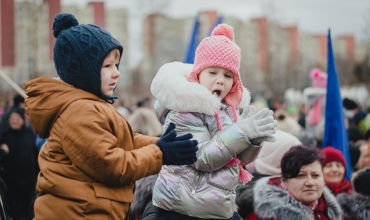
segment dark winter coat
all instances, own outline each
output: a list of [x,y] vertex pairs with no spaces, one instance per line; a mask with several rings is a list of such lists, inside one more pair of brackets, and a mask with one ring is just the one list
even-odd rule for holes
[[24,125],[21,130],[13,130],[9,128],[3,133],[0,139],[0,144],[4,143],[8,146],[9,150],[9,154],[5,155],[1,160],[1,164],[4,170],[2,177],[7,185],[11,188],[21,188],[34,189],[35,187],[39,170],[37,159],[38,157],[38,151],[35,144],[36,135],[32,129],[28,126]]
[[237,186],[236,191],[236,203],[238,207],[238,212],[240,216],[244,219],[250,214],[253,213],[253,207],[254,197],[253,192],[254,194],[254,188],[256,181],[264,177],[268,177],[268,175],[264,175],[255,171],[251,173],[254,177],[248,184],[244,185],[241,184]]
[[136,181],[135,186],[136,186],[134,196],[134,201],[131,205],[130,210],[130,215],[129,219],[131,220],[137,219],[141,219],[143,215],[144,211],[146,207],[149,203],[152,204],[152,197],[154,185],[156,180],[158,176],[158,174],[153,174],[155,175],[148,176]]
[[295,220],[299,219],[310,220],[327,219],[334,220],[338,220],[342,219],[342,212],[339,204],[328,188],[324,187],[323,192],[318,205],[313,211],[295,199],[285,190],[276,185],[270,184],[268,176],[257,181],[254,190],[254,210],[259,219],[274,219]]
[[36,193],[35,189],[39,168],[37,159],[38,157],[38,150],[35,143],[36,135],[29,126],[24,125],[20,130],[13,130],[9,127],[2,135],[0,139],[0,144],[6,144],[9,149],[9,154],[3,154],[0,160],[3,171],[1,175],[7,187],[1,186],[1,190],[5,193],[9,193],[9,196],[2,197],[3,204],[7,215],[10,215],[16,219],[21,219],[25,217],[29,206]]
[[370,197],[360,194],[353,193],[355,194],[352,194],[342,193],[337,196],[337,199],[342,208],[343,212],[343,215],[346,220],[369,220],[370,218]]

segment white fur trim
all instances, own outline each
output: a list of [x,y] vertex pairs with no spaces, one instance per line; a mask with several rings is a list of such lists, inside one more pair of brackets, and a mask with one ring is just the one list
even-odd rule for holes
[[243,94],[242,99],[240,103],[237,107],[238,108],[243,108],[247,105],[251,105],[250,104],[251,99],[250,92],[247,88],[243,87]]
[[[205,87],[197,83],[188,81],[188,77],[193,68],[193,64],[186,64],[179,62],[171,62],[173,63],[168,63],[162,66],[154,78],[151,85],[151,91],[154,97],[159,100],[160,103],[168,109],[180,112],[194,112],[203,113],[209,115],[215,115],[215,110],[221,108],[221,100],[215,96]],[[250,103],[250,95],[248,90],[244,88],[244,93],[242,103]]]
[[322,95],[326,94],[326,89],[322,88],[321,88],[308,87],[304,89],[303,94],[306,97],[313,95]]

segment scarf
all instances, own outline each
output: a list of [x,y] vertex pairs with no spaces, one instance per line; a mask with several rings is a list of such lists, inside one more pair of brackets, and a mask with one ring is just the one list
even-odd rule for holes
[[333,194],[335,196],[340,193],[344,192],[350,194],[352,194],[352,189],[351,185],[349,181],[345,179],[343,179],[342,182],[338,183],[326,183],[326,185],[330,190]]

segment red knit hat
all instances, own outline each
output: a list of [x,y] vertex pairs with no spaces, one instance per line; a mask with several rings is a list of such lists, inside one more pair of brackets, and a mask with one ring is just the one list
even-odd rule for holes
[[321,150],[321,153],[325,158],[322,164],[323,168],[327,163],[334,161],[340,162],[345,168],[346,166],[345,160],[343,155],[340,151],[336,149],[331,146],[328,146]]

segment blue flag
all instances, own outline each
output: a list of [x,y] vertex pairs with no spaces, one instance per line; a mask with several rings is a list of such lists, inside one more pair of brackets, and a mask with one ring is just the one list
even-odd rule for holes
[[195,19],[195,20],[192,33],[188,46],[184,61],[184,63],[194,64],[195,52],[198,45],[198,41],[199,25],[199,14]]
[[210,30],[209,31],[207,36],[210,36],[213,30],[217,25],[222,23],[223,19],[224,18],[220,15],[213,25],[212,26]]
[[348,147],[348,139],[344,119],[343,105],[340,93],[340,88],[335,65],[335,60],[331,41],[330,30],[328,32],[328,46],[327,69],[328,76],[327,89],[326,99],[325,120],[325,129],[324,134],[323,143],[322,147],[330,146],[341,151],[346,161],[346,179],[350,180],[351,176],[351,166]]

